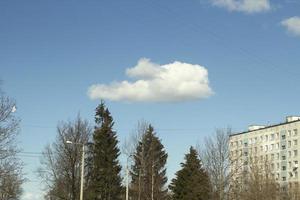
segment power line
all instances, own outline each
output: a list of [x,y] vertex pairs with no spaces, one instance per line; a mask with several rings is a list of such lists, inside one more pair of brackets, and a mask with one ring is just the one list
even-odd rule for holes
[[26,158],[41,158],[41,156],[27,155],[22,155],[18,154],[20,155],[16,155],[17,157]]
[[19,154],[23,154],[34,155],[43,155],[43,153],[41,152],[32,152],[22,151],[20,152],[19,153]]
[[[177,131],[175,132],[182,131],[200,131],[203,129],[191,128],[155,128],[156,131]],[[27,127],[42,128],[46,129],[51,128],[51,129],[55,128],[51,126],[39,125],[25,125],[27,124],[23,125],[23,127]],[[116,129],[113,131],[126,131],[131,132],[135,130],[133,129],[124,129],[120,128],[122,129]]]
[[[267,64],[277,71],[282,67],[263,58],[257,55],[250,50],[243,47],[237,46],[239,47],[233,47],[228,39],[225,38],[213,31],[202,25],[196,24],[197,23],[192,23],[189,21],[185,21],[180,18],[180,13],[177,12],[172,10],[167,6],[163,4],[159,1],[145,1],[149,4],[153,9],[155,4],[159,4],[159,6],[155,6],[155,10],[159,9],[164,12],[170,14],[168,15],[177,21],[180,22],[180,26],[177,27],[184,27],[184,26],[191,29],[198,33],[198,32],[207,33],[207,36],[211,38],[220,45],[224,47],[239,51],[240,53],[250,59],[256,63],[259,63],[264,65]],[[135,19],[140,21],[143,22],[140,17],[136,17]],[[256,74],[262,76],[264,76],[260,73]],[[285,67],[285,72],[291,68],[286,69]],[[292,75],[296,75],[294,72]],[[127,13],[123,11],[123,13],[125,13],[126,14]],[[251,70],[250,68],[247,70]],[[118,10],[122,11],[121,9]]]

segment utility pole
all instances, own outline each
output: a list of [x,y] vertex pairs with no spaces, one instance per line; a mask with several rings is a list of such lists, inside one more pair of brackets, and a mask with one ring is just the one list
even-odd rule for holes
[[138,200],[141,200],[141,169],[139,169],[139,181],[138,185],[139,183],[138,190]]
[[129,175],[128,162],[128,158],[130,157],[127,157],[126,168],[126,200],[128,200],[129,196]]
[[152,170],[151,184],[151,200],[154,200],[154,175],[153,170],[154,172],[153,167],[154,169],[154,164],[152,164],[152,168],[151,172]]
[[85,146],[86,145],[82,144],[82,155],[81,170],[81,178],[80,193],[80,200],[83,200],[83,194],[84,178],[84,173],[85,157]]
[[80,192],[80,200],[83,200],[83,195],[84,179],[84,174],[85,158],[85,144],[81,143],[75,143],[71,141],[67,140],[66,142],[67,144],[80,145],[82,146],[82,154],[81,169],[81,177]]

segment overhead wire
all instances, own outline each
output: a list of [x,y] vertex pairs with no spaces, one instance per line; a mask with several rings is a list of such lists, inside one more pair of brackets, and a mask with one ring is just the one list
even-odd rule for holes
[[[261,64],[266,65],[272,67],[271,69],[279,71],[282,67],[266,59],[259,56],[254,53],[254,50],[250,50],[242,47],[240,46],[235,46],[235,47],[231,45],[231,41],[226,38],[225,38],[213,31],[202,25],[194,23],[191,23],[191,21],[185,21],[180,18],[180,14],[177,12],[172,10],[160,1],[150,0],[144,1],[146,3],[151,6],[156,10],[158,9],[166,13],[169,13],[170,18],[171,17],[180,23],[181,24],[177,27],[183,27],[192,28],[189,30],[192,30],[198,33],[200,32],[205,33],[206,33],[208,37],[212,38],[217,44],[226,48],[229,48],[240,53],[245,56],[249,59],[253,61],[257,64],[259,63],[261,68]],[[290,71],[292,71],[288,68],[284,68],[285,72]],[[143,22],[141,18],[137,17],[135,19],[140,21]],[[257,73],[258,76],[266,77],[260,73]],[[297,76],[295,75],[297,74],[293,73],[289,75]],[[126,11],[121,10],[122,12],[126,14]],[[250,68],[247,69],[250,70]],[[129,2],[131,1],[126,1]]]

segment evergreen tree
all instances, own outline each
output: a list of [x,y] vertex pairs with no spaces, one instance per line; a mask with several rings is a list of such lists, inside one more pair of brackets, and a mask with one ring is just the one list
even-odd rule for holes
[[114,122],[112,117],[109,111],[105,106],[106,105],[102,102],[96,109],[95,120],[96,124],[93,136],[94,147],[93,148],[92,164],[92,177],[90,181],[90,189],[86,189],[90,192],[88,196],[92,199],[99,200],[117,200],[121,199],[121,190],[122,190],[120,173],[121,167],[118,160],[118,156],[120,155],[120,151],[117,146],[118,142],[117,138],[116,133],[113,129]]
[[132,174],[131,191],[131,199],[136,200],[167,200],[167,188],[165,185],[167,181],[166,174],[166,170],[165,166],[168,156],[164,149],[164,147],[159,139],[154,132],[153,128],[150,124],[138,145],[135,152],[134,157],[134,164],[132,167],[131,176]]
[[210,187],[209,177],[208,175],[202,166],[200,159],[199,160],[197,152],[192,146],[189,153],[185,155],[185,163],[181,163],[182,169],[177,172],[175,177],[172,181],[169,187],[172,192],[172,200],[205,200],[209,199]]

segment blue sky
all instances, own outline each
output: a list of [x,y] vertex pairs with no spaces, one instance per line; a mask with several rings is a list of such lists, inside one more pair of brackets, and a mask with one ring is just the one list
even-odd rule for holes
[[[262,0],[262,5],[254,4],[260,1],[253,0],[249,8],[249,0],[240,1],[204,0],[181,1],[177,0],[153,1],[146,0],[114,1],[18,1],[0,1],[0,77],[3,81],[2,89],[17,101],[18,110],[16,114],[22,119],[19,143],[24,151],[41,152],[45,145],[54,141],[56,134],[56,126],[59,121],[73,120],[80,111],[81,116],[93,123],[94,110],[100,99],[92,100],[88,95],[88,90],[94,83],[109,87],[112,82],[119,83],[126,80],[130,83],[137,81],[126,76],[126,69],[136,67],[140,58],[147,58],[159,68],[176,61],[194,66],[204,67],[208,71],[209,86],[214,93],[206,96],[186,97],[185,101],[149,101],[145,98],[139,102],[131,101],[113,101],[107,98],[106,102],[113,115],[121,142],[132,131],[139,120],[144,119],[153,124],[169,154],[168,167],[168,176],[172,178],[190,145],[202,142],[204,137],[213,133],[216,128],[231,126],[234,131],[244,131],[250,123],[267,124],[281,122],[288,115],[299,115],[299,106],[300,92],[298,87],[300,71],[300,32],[299,28],[300,4],[297,0],[274,1]],[[29,180],[24,187],[24,199],[41,199],[33,196],[42,192],[40,183],[34,172],[39,166],[39,158],[22,157]],[[144,78],[134,77],[139,80]]]

